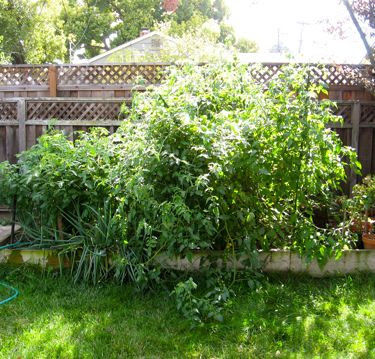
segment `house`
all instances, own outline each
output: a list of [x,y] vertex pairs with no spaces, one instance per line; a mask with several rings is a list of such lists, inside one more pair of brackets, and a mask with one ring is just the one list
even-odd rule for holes
[[142,29],[139,37],[94,57],[86,61],[87,64],[100,64],[117,63],[132,62],[151,61],[159,57],[164,48],[178,45],[175,39],[156,31],[151,32],[147,29]]

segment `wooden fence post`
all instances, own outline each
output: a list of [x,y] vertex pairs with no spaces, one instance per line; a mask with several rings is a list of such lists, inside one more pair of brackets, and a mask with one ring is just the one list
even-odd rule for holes
[[[359,154],[359,139],[360,123],[361,109],[361,105],[359,101],[357,101],[353,103],[351,114],[352,130],[351,143],[351,147],[354,148],[357,153],[358,156]],[[352,169],[350,176],[350,194],[352,191],[353,186],[357,183],[357,176],[353,170]]]
[[17,118],[18,122],[19,148],[19,152],[25,151],[26,149],[26,101],[23,97],[23,99],[19,99],[17,105]]
[[49,82],[49,96],[52,97],[56,97],[57,95],[57,69],[55,65],[50,65],[52,66],[49,66],[48,76]]

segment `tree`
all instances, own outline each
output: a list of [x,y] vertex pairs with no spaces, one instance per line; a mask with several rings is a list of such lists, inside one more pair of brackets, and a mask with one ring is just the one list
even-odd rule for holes
[[6,57],[9,57],[11,62],[15,64],[24,63],[52,62],[58,59],[63,59],[67,51],[65,44],[65,36],[61,29],[61,23],[57,16],[60,10],[60,5],[54,1],[50,0],[37,0],[31,2],[27,0],[0,0],[0,22],[1,36],[3,37],[2,50]]
[[110,48],[107,38],[114,32],[111,26],[116,20],[115,15],[109,9],[106,1],[100,0],[88,0],[82,1],[71,0],[68,2],[63,1],[63,7],[59,16],[63,23],[62,30],[66,35],[66,46],[70,48],[72,53],[78,49],[83,48],[85,52],[85,56],[90,57],[97,55],[102,49],[109,50]]
[[372,0],[342,0],[341,2],[345,7],[350,18],[344,18],[333,22],[329,19],[325,19],[321,22],[328,24],[327,30],[332,33],[334,33],[343,39],[347,36],[348,28],[349,30],[348,21],[351,21],[354,25],[366,50],[367,56],[372,66],[375,66],[374,55],[374,45],[370,46],[369,38],[375,37],[375,2]]
[[356,15],[360,17],[372,30],[370,36],[375,36],[375,4],[373,0],[355,0],[351,3],[347,0],[342,0],[349,14],[351,19],[357,30],[366,49],[367,55],[369,59],[372,66],[375,67],[375,62],[374,51],[371,47],[361,26],[357,20]]
[[79,53],[85,57],[89,58],[136,38],[143,27],[154,29],[161,23],[166,22],[170,24],[170,30],[169,35],[180,37],[188,33],[194,33],[211,20],[219,27],[219,34],[214,41],[230,46],[237,44],[233,28],[225,23],[228,13],[224,0],[74,0],[0,0],[0,34],[3,38],[0,49],[13,64],[30,63],[38,63],[70,60],[74,53]]
[[6,56],[3,48],[3,38],[4,37],[0,36],[0,64],[5,64],[9,62],[10,62],[10,61],[9,57]]
[[253,41],[246,38],[239,38],[235,44],[235,47],[242,53],[250,53],[255,52],[259,49],[258,48],[257,44]]

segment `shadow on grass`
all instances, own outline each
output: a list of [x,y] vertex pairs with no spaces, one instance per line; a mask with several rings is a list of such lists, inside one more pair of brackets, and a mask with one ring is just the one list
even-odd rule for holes
[[364,276],[320,280],[301,277],[272,277],[254,292],[240,289],[223,324],[211,324],[202,328],[190,329],[190,324],[183,320],[176,311],[174,302],[166,292],[152,293],[143,296],[128,286],[105,285],[95,288],[82,285],[73,285],[68,278],[55,277],[51,274],[40,275],[27,268],[13,270],[8,267],[0,267],[0,276],[18,287],[22,293],[17,300],[0,308],[0,357],[60,357],[67,358],[172,357],[287,357],[336,356],[375,357],[375,276]]

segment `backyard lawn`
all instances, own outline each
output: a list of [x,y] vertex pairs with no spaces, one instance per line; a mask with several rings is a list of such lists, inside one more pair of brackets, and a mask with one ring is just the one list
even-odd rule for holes
[[[69,278],[59,276],[55,273],[41,273],[33,269],[22,267],[15,268],[0,266],[0,277],[20,289],[20,295],[16,300],[0,307],[0,358],[92,358],[145,357],[150,358],[196,357],[200,358],[277,357],[375,357],[375,276],[367,275],[330,279],[315,279],[303,277],[275,276],[263,280],[261,286],[255,291],[238,287],[236,297],[227,311],[224,323],[208,325],[192,329],[187,321],[182,319],[175,308],[175,303],[165,290],[141,295],[128,286],[119,286],[112,284],[94,287],[73,284]],[[7,295],[2,289],[0,299]]]

